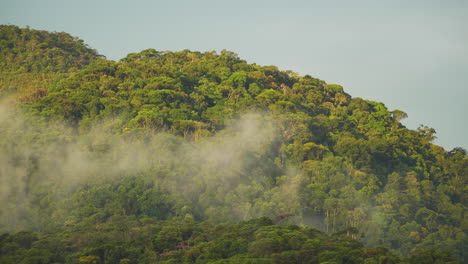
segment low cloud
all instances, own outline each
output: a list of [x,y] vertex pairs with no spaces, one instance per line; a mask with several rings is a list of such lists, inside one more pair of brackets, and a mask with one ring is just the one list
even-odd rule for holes
[[[73,135],[73,130],[60,123],[46,124],[21,114],[20,110],[0,104],[0,202],[3,206],[0,212],[0,230],[9,231],[17,231],[23,228],[38,228],[41,222],[36,197],[37,192],[53,192],[57,202],[83,184],[102,184],[118,177],[135,176],[141,174],[152,175],[155,186],[166,190],[197,207],[201,214],[208,218],[221,221],[237,221],[266,215],[271,217],[279,213],[295,213],[300,215],[300,207],[297,193],[298,171],[291,169],[282,169],[275,162],[273,152],[278,150],[278,127],[269,115],[258,113],[248,113],[228,127],[212,136],[195,141],[164,133],[140,135],[131,131],[117,134],[111,132],[115,121],[96,124],[90,129],[77,135]],[[218,212],[219,208],[224,208],[228,213],[222,214]]]

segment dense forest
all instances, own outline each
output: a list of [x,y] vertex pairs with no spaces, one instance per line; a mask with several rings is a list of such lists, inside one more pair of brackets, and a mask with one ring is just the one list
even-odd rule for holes
[[422,125],[416,130],[407,129],[400,121],[408,116],[401,109],[390,110],[382,103],[353,97],[345,92],[342,86],[277,68],[247,63],[232,52],[158,51],[151,49],[129,54],[118,62],[105,59],[81,40],[66,33],[40,31],[8,25],[0,28],[0,263],[369,263],[468,263],[468,221],[465,217],[468,204],[468,154],[464,148],[447,150],[432,143],[435,138],[435,130]]

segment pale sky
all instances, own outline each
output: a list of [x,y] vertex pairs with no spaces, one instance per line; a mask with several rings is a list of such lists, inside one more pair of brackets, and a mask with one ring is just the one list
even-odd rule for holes
[[468,148],[468,0],[341,0],[283,0],[238,0],[234,1],[216,0],[125,0],[82,0],[78,1],[54,0],[0,0],[0,24],[11,24],[34,29],[66,32],[78,37],[109,59],[118,60],[130,53],[149,48],[164,51],[176,51],[186,49],[195,51],[230,50],[249,62],[264,65],[275,65],[284,70],[291,70],[303,75],[308,74],[331,83],[341,84],[350,95],[384,103],[390,110],[397,109],[405,111],[409,117],[402,122],[409,128],[415,129],[421,124],[434,128],[438,138],[435,142],[448,150],[457,147]]

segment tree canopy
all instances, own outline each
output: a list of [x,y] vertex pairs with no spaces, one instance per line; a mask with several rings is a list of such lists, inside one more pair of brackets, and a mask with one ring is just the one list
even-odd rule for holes
[[422,126],[416,130],[408,129],[399,122],[408,115],[401,110],[390,110],[382,103],[351,97],[342,86],[274,67],[248,63],[232,52],[158,51],[150,49],[128,55],[119,61],[106,60],[80,40],[65,33],[53,33],[12,26],[0,26],[0,78],[1,95],[12,99],[16,105],[0,112],[1,180],[6,183],[1,192],[0,231],[9,232],[0,237],[0,262],[5,263],[456,263],[468,261],[466,247],[468,243],[467,200],[468,158],[466,150],[458,148],[448,151],[432,143],[435,137],[434,129]]

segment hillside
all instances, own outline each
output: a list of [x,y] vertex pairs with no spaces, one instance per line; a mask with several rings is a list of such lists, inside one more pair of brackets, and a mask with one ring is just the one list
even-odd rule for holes
[[11,93],[18,93],[25,96],[21,100],[33,100],[43,95],[50,86],[60,79],[69,76],[69,73],[79,70],[89,64],[102,58],[96,51],[88,47],[82,40],[63,32],[53,32],[33,30],[29,28],[21,28],[14,26],[0,25],[0,96],[5,96]]
[[[390,110],[382,103],[351,97],[340,85],[330,84],[308,75],[304,76],[272,66],[249,64],[231,52],[163,52],[150,49],[129,55],[117,62],[104,59],[78,39],[63,33],[52,33],[1,25],[2,86],[3,95],[15,98],[17,107],[2,106],[0,117],[2,179],[0,222],[0,231],[17,233],[0,237],[0,249],[5,263],[30,263],[17,256],[35,256],[44,263],[152,263],[385,263],[435,263],[439,260],[449,263],[451,256],[462,263],[468,261],[465,247],[468,243],[467,194],[468,159],[466,150],[459,148],[448,151],[432,143],[436,131],[424,126],[412,131],[399,123],[407,115],[401,110]],[[256,221],[267,221],[245,234],[231,231]],[[190,246],[186,251],[165,255],[181,243]],[[14,81],[19,86],[12,90],[5,84],[22,77],[29,76],[25,82]],[[92,239],[90,229],[104,240]],[[139,240],[148,242],[142,244],[126,242]],[[241,238],[245,243],[234,243]]]

